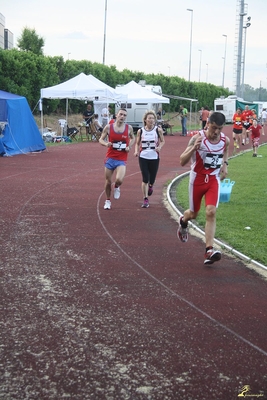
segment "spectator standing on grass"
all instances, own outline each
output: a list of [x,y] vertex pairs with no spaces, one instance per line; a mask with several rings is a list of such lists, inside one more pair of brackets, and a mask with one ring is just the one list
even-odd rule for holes
[[181,105],[180,108],[180,115],[182,128],[182,132],[181,136],[187,136],[187,118],[188,112],[186,108],[185,109],[184,105]]
[[156,115],[154,111],[149,111],[144,114],[143,119],[143,127],[137,131],[137,135],[136,139],[134,156],[139,156],[139,164],[142,176],[142,182],[141,186],[143,197],[143,201],[142,208],[149,208],[149,203],[148,196],[151,196],[153,192],[153,186],[155,181],[159,166],[160,159],[159,154],[161,150],[165,143],[162,127],[157,126],[157,119]]
[[253,119],[252,125],[250,126],[249,131],[251,133],[251,137],[253,149],[253,157],[257,157],[257,150],[259,146],[260,140],[260,138],[261,132],[263,136],[264,134],[264,132],[262,126],[259,124],[258,123],[256,119]]
[[135,138],[132,126],[125,123],[127,116],[127,110],[123,108],[118,111],[115,123],[106,125],[98,142],[103,146],[107,147],[107,150],[105,162],[105,186],[106,200],[104,205],[104,209],[111,209],[111,191],[112,177],[115,170],[116,172],[114,194],[114,199],[120,199],[120,187],[122,184],[125,176],[128,154],[135,141]]
[[180,218],[177,234],[180,241],[187,242],[188,238],[188,222],[193,219],[196,219],[200,209],[202,198],[205,197],[206,216],[205,233],[206,248],[204,258],[204,264],[211,264],[221,259],[221,252],[213,248],[214,239],[216,227],[216,212],[219,202],[220,180],[223,180],[227,175],[229,138],[224,135],[221,131],[225,122],[225,116],[221,113],[217,112],[213,112],[210,117],[206,131],[202,130],[191,138],[187,147],[180,157],[180,162],[183,167],[191,160],[191,168],[189,186],[189,207]]
[[242,131],[243,131],[242,127],[242,123],[243,119],[242,112],[241,108],[237,108],[236,112],[233,116],[232,120],[233,124],[233,134],[234,148],[239,149],[241,145],[242,141]]

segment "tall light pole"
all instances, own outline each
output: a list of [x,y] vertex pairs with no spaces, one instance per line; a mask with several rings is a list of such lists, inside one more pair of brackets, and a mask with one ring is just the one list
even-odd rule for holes
[[103,49],[103,65],[105,65],[105,52],[106,36],[106,26],[107,10],[107,0],[105,0],[105,6],[104,27],[104,34]]
[[225,45],[224,56],[223,71],[222,83],[222,87],[224,88],[225,72],[226,56],[227,40],[227,35],[224,34],[221,36],[225,37]]
[[241,69],[242,53],[243,33],[243,20],[245,15],[247,15],[245,11],[245,5],[244,0],[240,0],[239,22],[238,46],[237,57],[236,78],[236,94],[239,98],[241,94],[241,85],[240,87],[241,79]]
[[245,62],[246,46],[246,42],[247,28],[251,26],[251,23],[249,22],[251,19],[251,17],[247,17],[246,25],[244,27],[243,25],[244,33],[244,40],[243,57],[243,63],[242,80],[242,84],[241,97],[244,98],[244,84],[245,66]]
[[199,49],[198,51],[200,52],[200,56],[199,69],[199,83],[201,79],[201,68],[202,54],[202,50]]
[[68,55],[68,59],[69,61],[69,56],[71,53],[69,51]]
[[206,84],[208,81],[208,64],[206,64]]
[[188,9],[186,10],[191,12],[191,25],[190,42],[190,47],[189,64],[189,80],[190,82],[191,74],[191,62],[192,46],[192,36],[193,20],[193,9]]

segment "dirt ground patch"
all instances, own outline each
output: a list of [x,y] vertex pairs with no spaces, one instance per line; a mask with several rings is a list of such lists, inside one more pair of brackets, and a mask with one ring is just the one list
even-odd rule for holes
[[[59,125],[58,120],[61,119],[66,119],[66,114],[52,114],[50,115],[44,115],[44,127],[49,127],[52,131],[60,133]],[[178,132],[181,128],[180,120],[177,113],[175,112],[169,113],[167,111],[164,117],[164,120],[169,122],[174,125],[173,130]],[[68,114],[68,127],[78,127],[83,120],[82,114]],[[192,113],[188,120],[188,129],[191,129],[191,127],[199,126],[200,128],[198,113]],[[41,128],[41,115],[37,116],[34,116],[36,122],[39,128]]]

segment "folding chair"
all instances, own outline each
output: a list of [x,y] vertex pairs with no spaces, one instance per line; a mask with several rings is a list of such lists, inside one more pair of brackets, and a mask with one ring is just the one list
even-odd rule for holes
[[89,132],[91,135],[91,139],[92,141],[96,141],[98,142],[100,138],[101,134],[101,132],[97,130],[97,129],[94,123],[94,121],[93,119],[89,126]]
[[70,127],[72,128],[67,127],[67,136],[71,139],[73,139],[77,141],[76,135],[80,132],[79,131],[76,127]]

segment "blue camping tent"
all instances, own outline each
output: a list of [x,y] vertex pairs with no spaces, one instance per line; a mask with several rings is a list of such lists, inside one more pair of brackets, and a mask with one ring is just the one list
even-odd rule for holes
[[3,91],[0,90],[0,155],[3,154],[3,148],[6,155],[13,155],[45,150],[46,148],[36,123],[33,117],[27,101],[25,97],[20,96]]

